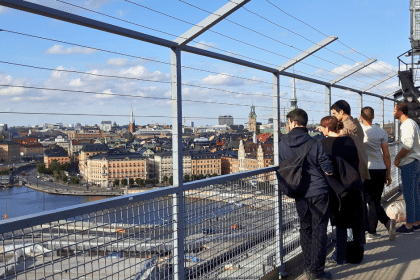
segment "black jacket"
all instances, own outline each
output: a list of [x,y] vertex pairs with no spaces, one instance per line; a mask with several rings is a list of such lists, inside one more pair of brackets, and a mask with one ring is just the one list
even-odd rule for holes
[[[333,167],[330,160],[326,154],[322,145],[318,140],[309,151],[307,155],[306,160],[303,166],[303,174],[302,183],[308,184],[309,186],[308,190],[305,196],[307,198],[322,194],[325,194],[329,192],[329,188],[324,173],[333,173]],[[284,145],[289,146],[293,153],[298,155],[301,151],[300,147],[312,138],[308,133],[308,130],[304,127],[296,127],[287,134],[281,136],[279,143],[279,158],[281,162],[283,160],[286,153]]]

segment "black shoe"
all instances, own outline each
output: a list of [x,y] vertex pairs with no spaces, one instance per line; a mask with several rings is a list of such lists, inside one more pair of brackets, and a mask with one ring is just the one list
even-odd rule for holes
[[414,232],[414,228],[407,228],[406,225],[403,225],[401,226],[395,231],[401,234],[413,234]]
[[413,227],[412,227],[414,231],[420,231],[420,224],[418,225],[413,225]]

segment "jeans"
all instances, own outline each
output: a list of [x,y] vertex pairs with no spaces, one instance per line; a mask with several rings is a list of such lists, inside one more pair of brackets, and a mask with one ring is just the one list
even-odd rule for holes
[[406,219],[407,223],[413,223],[420,220],[420,202],[419,185],[420,167],[420,163],[418,160],[414,160],[414,161],[408,164],[401,166],[401,177],[402,181],[404,198],[406,205]]
[[368,205],[368,210],[367,219],[368,229],[367,229],[370,234],[375,234],[378,222],[378,219],[382,224],[386,225],[389,220],[390,220],[386,213],[381,204],[381,198],[385,183],[386,183],[386,169],[371,169],[369,171],[371,179],[369,180],[365,180],[364,183],[365,200]]
[[300,219],[300,238],[304,259],[304,266],[306,270],[313,273],[317,276],[323,274],[325,267],[325,263],[327,243],[327,228],[330,215],[329,202],[329,194],[322,194],[316,196],[296,200],[296,207],[298,215]]

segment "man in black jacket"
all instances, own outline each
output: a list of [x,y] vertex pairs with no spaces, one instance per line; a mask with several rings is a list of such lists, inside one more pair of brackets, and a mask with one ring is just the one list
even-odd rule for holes
[[304,261],[305,273],[308,279],[332,279],[331,273],[324,271],[325,267],[325,263],[327,242],[327,227],[330,214],[329,203],[329,187],[324,174],[333,175],[333,165],[326,154],[322,145],[319,141],[313,142],[314,141],[307,142],[313,138],[308,133],[306,126],[308,121],[308,115],[303,109],[296,109],[288,113],[287,117],[291,131],[280,139],[279,150],[280,161],[285,160],[284,155],[287,154],[288,147],[297,155],[301,152],[304,145],[312,145],[306,157],[303,165],[302,184],[307,184],[308,191],[305,196],[296,200],[296,207],[298,215],[300,219],[300,233],[301,245],[304,257]]

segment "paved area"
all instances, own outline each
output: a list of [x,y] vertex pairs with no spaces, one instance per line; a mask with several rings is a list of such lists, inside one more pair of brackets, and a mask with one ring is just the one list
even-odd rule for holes
[[[420,232],[416,232],[412,235],[401,235],[397,233],[397,238],[393,241],[389,241],[386,228],[382,224],[378,224],[378,232],[384,236],[376,240],[369,240],[365,247],[365,254],[362,263],[357,265],[353,264],[337,265],[328,264],[326,270],[331,272],[334,279],[367,279],[372,280],[376,279],[381,280],[395,279],[402,280],[420,280]],[[294,279],[302,280],[307,278],[301,275]],[[403,200],[402,194],[395,201]]]

